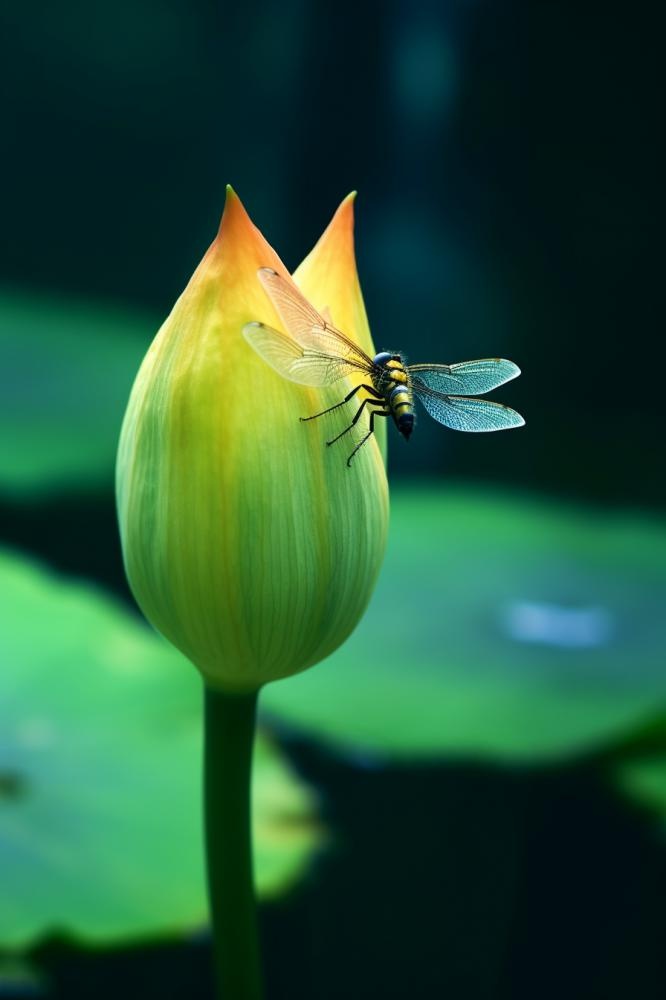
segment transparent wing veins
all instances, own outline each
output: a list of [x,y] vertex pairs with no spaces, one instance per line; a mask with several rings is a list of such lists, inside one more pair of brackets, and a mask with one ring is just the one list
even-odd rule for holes
[[446,395],[430,390],[420,390],[415,388],[416,395],[430,415],[438,422],[454,430],[470,432],[488,432],[508,429],[525,425],[524,418],[516,411],[505,404],[467,396]]
[[351,360],[326,354],[320,351],[304,348],[289,336],[262,323],[250,322],[243,327],[243,336],[258,355],[282,376],[293,382],[312,387],[319,387],[331,384],[348,375],[360,367]]
[[520,369],[513,362],[499,358],[463,362],[451,365],[420,364],[406,366],[413,386],[416,391],[429,390],[448,395],[465,395],[476,396],[485,394],[515,378],[520,374]]
[[371,372],[374,363],[363,350],[348,337],[325,320],[304,297],[293,283],[287,280],[271,268],[263,267],[258,270],[258,277],[268,296],[289,333],[305,351],[311,351],[334,358],[342,358],[355,368]]

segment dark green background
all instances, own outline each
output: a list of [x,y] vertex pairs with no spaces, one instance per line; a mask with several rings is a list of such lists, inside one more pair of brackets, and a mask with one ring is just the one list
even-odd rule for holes
[[[229,4],[200,0],[4,4],[1,14],[4,149],[0,272],[9,288],[142,308],[165,316],[215,233],[227,181],[233,184],[256,223],[291,268],[308,252],[343,195],[356,188],[358,266],[376,344],[405,351],[411,360],[454,361],[501,354],[518,362],[524,375],[498,394],[525,414],[528,427],[512,434],[480,436],[449,434],[424,417],[409,445],[391,440],[391,475],[412,482],[423,476],[521,488],[601,507],[664,508],[662,365],[663,231],[660,208],[664,166],[656,140],[663,113],[663,33],[653,5],[504,2],[273,3]],[[597,757],[536,771],[453,764],[388,768],[375,761],[342,760],[292,739],[293,759],[322,792],[324,813],[339,835],[337,848],[295,899],[267,908],[263,915],[271,998],[388,998],[646,1000],[664,996],[663,907],[666,872],[661,842],[643,814],[619,802]],[[106,489],[82,495],[67,492],[0,501],[2,541],[127,595],[120,563],[110,480]],[[207,942],[84,954],[52,940],[38,954],[57,998],[210,996]],[[20,386],[29,409],[34,385]]]
[[501,354],[516,360],[525,376],[503,394],[527,415],[527,430],[497,439],[444,434],[424,420],[408,450],[399,442],[391,457],[396,473],[430,471],[485,477],[607,501],[664,504],[660,370],[666,359],[659,329],[662,238],[659,211],[664,168],[655,143],[662,109],[662,40],[653,5],[468,2],[379,4],[162,2],[5,4],[1,28],[8,43],[0,67],[5,93],[2,273],[9,282],[148,306],[165,315],[214,234],[227,181],[235,186],[257,224],[291,267],[315,241],[341,197],[356,188],[360,271],[376,343],[402,349],[414,360],[452,361]]

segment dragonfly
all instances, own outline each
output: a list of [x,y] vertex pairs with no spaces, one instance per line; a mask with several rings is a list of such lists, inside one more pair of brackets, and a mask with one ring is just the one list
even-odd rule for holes
[[321,316],[293,284],[268,266],[258,269],[258,278],[290,336],[261,322],[249,322],[243,328],[243,336],[257,354],[283,377],[295,383],[311,387],[330,386],[346,377],[363,378],[340,401],[320,412],[299,420],[308,422],[343,407],[362,391],[366,393],[349,425],[325,444],[331,446],[352,431],[366,410],[369,415],[368,430],[347,458],[347,466],[373,433],[375,418],[391,416],[400,434],[408,441],[415,426],[415,399],[419,400],[431,417],[446,427],[459,431],[488,432],[524,426],[524,417],[507,405],[478,398],[518,376],[521,370],[511,361],[499,357],[451,364],[407,364],[402,354],[383,350],[372,358],[349,337],[333,325],[327,311]]

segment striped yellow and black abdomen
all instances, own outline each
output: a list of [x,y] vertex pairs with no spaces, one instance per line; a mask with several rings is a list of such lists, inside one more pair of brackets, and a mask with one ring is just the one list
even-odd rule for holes
[[406,439],[410,436],[413,429],[415,418],[413,395],[409,383],[408,377],[401,360],[393,358],[386,363],[385,370],[385,377],[381,386],[388,407],[399,431]]

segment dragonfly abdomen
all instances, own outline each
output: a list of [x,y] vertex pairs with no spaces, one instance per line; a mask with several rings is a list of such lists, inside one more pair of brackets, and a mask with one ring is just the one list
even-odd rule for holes
[[415,416],[412,393],[406,384],[400,384],[393,387],[387,397],[387,402],[396,425],[405,438],[409,438],[414,427]]

